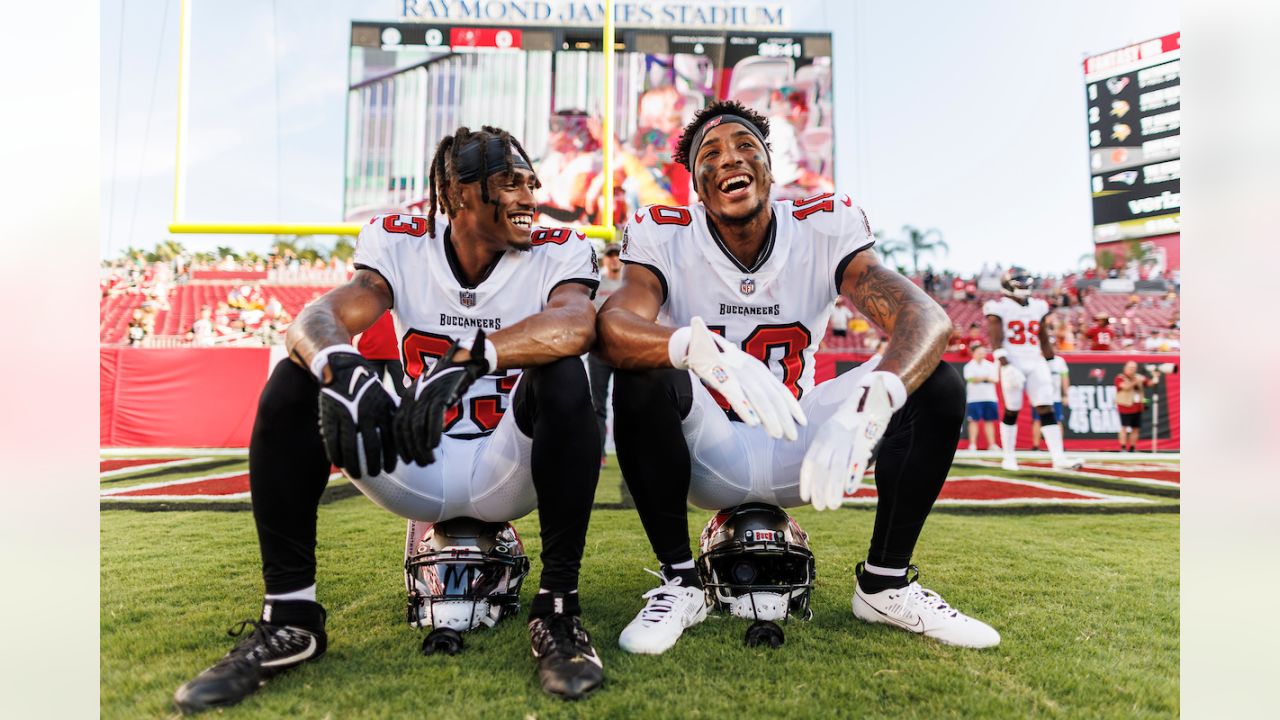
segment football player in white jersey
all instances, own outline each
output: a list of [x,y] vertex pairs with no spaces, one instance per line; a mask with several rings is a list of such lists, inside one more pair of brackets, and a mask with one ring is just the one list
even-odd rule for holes
[[[389,215],[374,217],[360,232],[352,281],[329,292],[301,312],[286,337],[291,361],[278,363],[262,394],[250,445],[250,479],[266,592],[261,619],[245,622],[255,628],[219,662],[177,690],[175,700],[185,712],[237,703],[272,675],[321,656],[326,650],[325,611],[316,600],[316,513],[333,461],[378,505],[423,524],[467,517],[501,526],[538,507],[543,541],[541,586],[530,607],[529,632],[542,686],[549,693],[575,699],[602,684],[600,661],[580,620],[578,576],[599,469],[600,444],[582,356],[593,344],[598,267],[592,243],[573,230],[532,228],[538,180],[521,146],[504,131],[487,126],[477,132],[464,128],[440,141],[431,166],[431,208],[427,216]],[[407,372],[415,379],[399,406],[349,341],[391,309]]]
[[988,334],[994,349],[993,356],[1000,365],[1000,375],[1005,407],[1000,429],[1003,454],[1002,469],[1016,472],[1019,468],[1016,457],[1017,419],[1022,406],[1024,392],[1030,399],[1040,421],[1042,435],[1049,450],[1054,469],[1078,469],[1082,462],[1066,457],[1063,450],[1062,429],[1053,410],[1054,392],[1048,361],[1054,357],[1052,341],[1045,320],[1051,310],[1045,300],[1031,296],[1032,281],[1029,276],[1010,268],[1002,279],[1003,298],[986,302],[983,311],[987,318]]
[[[877,443],[878,509],[866,562],[857,566],[853,614],[961,646],[988,647],[1000,642],[995,629],[961,614],[919,584],[909,565],[918,536],[950,469],[965,409],[964,383],[955,370],[940,361],[952,326],[945,312],[913,283],[877,262],[867,218],[847,194],[825,193],[797,201],[772,201],[767,119],[735,102],[718,102],[701,110],[684,130],[677,159],[689,167],[701,203],[685,207],[651,206],[635,212],[625,231],[621,257],[626,266],[623,283],[599,312],[597,351],[615,367],[615,439],[620,465],[661,568],[661,585],[646,593],[647,605],[622,632],[619,645],[633,653],[659,654],[673,646],[684,630],[706,618],[706,597],[690,551],[686,502],[714,511],[754,501],[790,508],[810,501],[818,510],[840,507],[847,485],[859,483]],[[814,358],[837,294],[843,295],[891,337],[885,355],[815,387]]]

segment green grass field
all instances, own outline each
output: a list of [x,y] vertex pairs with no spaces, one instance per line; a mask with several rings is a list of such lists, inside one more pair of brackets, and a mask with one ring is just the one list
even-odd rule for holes
[[[1000,647],[985,652],[952,648],[882,626],[864,625],[849,612],[853,566],[866,549],[874,514],[868,506],[820,514],[804,507],[793,513],[810,535],[818,570],[811,622],[791,621],[781,650],[744,647],[746,621],[712,615],[662,657],[629,656],[616,646],[617,634],[639,609],[652,578],[641,569],[656,566],[634,510],[596,509],[582,574],[583,612],[608,674],[605,688],[579,703],[566,703],[541,694],[522,621],[468,634],[463,655],[430,659],[417,653],[423,633],[405,625],[402,562],[404,523],[357,495],[320,507],[319,597],[328,610],[329,652],[322,660],[286,673],[240,705],[210,716],[257,718],[358,718],[788,717],[1168,717],[1179,715],[1179,517],[1176,512],[1130,513],[936,511],[927,525],[915,558],[924,583],[962,610],[991,623],[1004,637]],[[248,512],[141,512],[104,508],[101,517],[101,712],[107,718],[152,718],[173,716],[172,693],[178,685],[213,662],[233,644],[224,629],[259,610],[261,583],[253,520]],[[516,522],[534,563],[525,598],[536,589],[538,538],[536,514]],[[618,473],[612,464],[602,475],[598,503],[617,502]],[[689,521],[694,538],[709,514],[694,510]]]

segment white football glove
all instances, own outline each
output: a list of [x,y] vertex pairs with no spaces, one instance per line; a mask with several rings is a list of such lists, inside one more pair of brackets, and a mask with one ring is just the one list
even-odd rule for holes
[[673,367],[690,370],[727,400],[734,411],[749,427],[763,424],[770,437],[794,440],[798,437],[797,423],[806,426],[807,420],[796,397],[757,359],[749,355],[724,338],[710,331],[701,317],[693,317],[688,327],[677,330],[669,344],[670,357]]
[[905,403],[906,391],[900,379],[890,372],[875,371],[868,374],[857,383],[853,394],[817,432],[807,451],[801,468],[799,491],[802,500],[810,501],[816,510],[837,509],[842,505],[846,486],[860,484],[874,449],[885,431],[893,412]]
[[1000,377],[1002,389],[1006,398],[1015,397],[1020,397],[1026,384],[1026,377],[1018,368],[1011,364],[1006,364],[1000,367]]

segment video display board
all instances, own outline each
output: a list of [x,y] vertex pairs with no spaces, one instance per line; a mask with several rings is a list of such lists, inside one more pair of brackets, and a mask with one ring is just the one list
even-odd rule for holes
[[[600,29],[579,27],[453,25],[393,22],[354,22],[352,26],[349,83],[345,216],[354,221],[380,212],[421,210],[426,199],[429,161],[439,139],[460,126],[498,125],[521,140],[542,180],[539,225],[620,224],[635,208],[652,204],[680,205],[693,201],[688,171],[671,160],[683,126],[703,106],[718,99],[737,99],[770,118],[775,190],[779,197],[803,197],[832,188],[834,175],[833,92],[830,33],[644,28],[618,30],[615,48],[614,123],[610,139],[603,133],[603,67]],[[612,142],[614,189],[611,218],[603,210],[603,143]]]
[[1095,243],[1134,239],[1179,232],[1180,224],[1180,33],[1176,33],[1085,59],[1084,63]]

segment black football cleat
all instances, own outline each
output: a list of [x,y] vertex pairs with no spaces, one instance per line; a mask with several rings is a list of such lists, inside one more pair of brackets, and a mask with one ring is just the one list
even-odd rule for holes
[[[174,695],[175,702],[183,714],[191,714],[214,708],[234,705],[254,692],[273,676],[323,655],[327,648],[327,637],[324,630],[325,610],[317,603],[306,601],[283,601],[267,604],[262,617],[273,620],[245,620],[227,631],[232,637],[245,636],[222,659],[180,687]],[[252,631],[245,635],[245,630],[251,627]]]
[[583,697],[599,687],[604,679],[602,664],[578,615],[557,614],[531,619],[528,624],[531,639],[532,653],[538,661],[538,673],[542,688],[545,692],[567,700],[575,700]]

